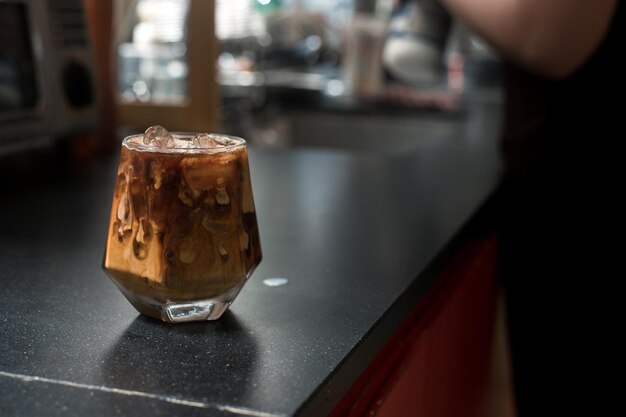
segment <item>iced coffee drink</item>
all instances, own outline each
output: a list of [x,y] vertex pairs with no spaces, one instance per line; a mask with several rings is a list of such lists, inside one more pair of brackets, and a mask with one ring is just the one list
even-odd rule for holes
[[169,322],[217,319],[226,310],[261,259],[261,248],[251,185],[246,144],[243,139],[223,135],[207,134],[189,135],[171,134],[161,127],[150,127],[145,134],[127,137],[122,145],[103,267],[110,277],[139,312]]

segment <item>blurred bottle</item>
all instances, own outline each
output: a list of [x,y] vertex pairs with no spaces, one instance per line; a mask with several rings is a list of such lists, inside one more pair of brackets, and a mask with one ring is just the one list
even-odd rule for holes
[[400,2],[391,17],[382,54],[383,65],[387,72],[396,80],[406,84],[415,85],[432,85],[441,83],[445,81],[445,66],[444,52],[451,26],[452,19],[446,9],[436,0],[405,0]]
[[385,38],[386,21],[374,15],[363,13],[356,13],[349,27],[345,50],[343,68],[344,78],[348,92],[356,96],[375,96],[383,89],[383,73],[381,63],[381,56]]

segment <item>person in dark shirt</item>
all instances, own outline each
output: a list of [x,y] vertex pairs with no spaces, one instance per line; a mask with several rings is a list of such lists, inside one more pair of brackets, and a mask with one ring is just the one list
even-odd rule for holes
[[584,414],[603,415],[619,400],[612,377],[621,358],[616,352],[621,316],[618,284],[624,275],[622,262],[623,217],[626,213],[622,200],[621,143],[624,139],[622,115],[626,71],[621,54],[625,53],[623,28],[626,4],[617,0],[441,0],[450,12],[499,51],[505,62],[505,85],[506,99],[502,149],[507,171],[502,209],[500,257],[500,275],[505,289],[516,405],[519,416]]

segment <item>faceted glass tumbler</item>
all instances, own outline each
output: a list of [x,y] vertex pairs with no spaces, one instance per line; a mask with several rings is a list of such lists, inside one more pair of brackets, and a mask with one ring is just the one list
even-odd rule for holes
[[129,136],[123,140],[114,194],[103,267],[106,273],[140,313],[171,323],[218,319],[233,301],[261,259],[261,248],[251,184],[246,143],[243,139],[224,135],[205,134],[201,135],[167,133],[169,141],[160,143],[147,141],[143,135]]

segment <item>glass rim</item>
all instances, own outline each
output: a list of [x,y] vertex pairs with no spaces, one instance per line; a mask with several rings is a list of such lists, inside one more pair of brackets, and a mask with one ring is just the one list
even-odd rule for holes
[[215,154],[231,152],[241,149],[247,148],[247,143],[243,138],[231,135],[216,133],[192,132],[170,132],[174,139],[179,141],[190,142],[194,136],[201,133],[213,138],[225,138],[233,142],[228,144],[215,147],[184,147],[180,146],[170,147],[160,147],[150,144],[143,143],[144,134],[140,133],[127,136],[122,140],[122,145],[128,149],[141,152],[145,152],[169,154]]

